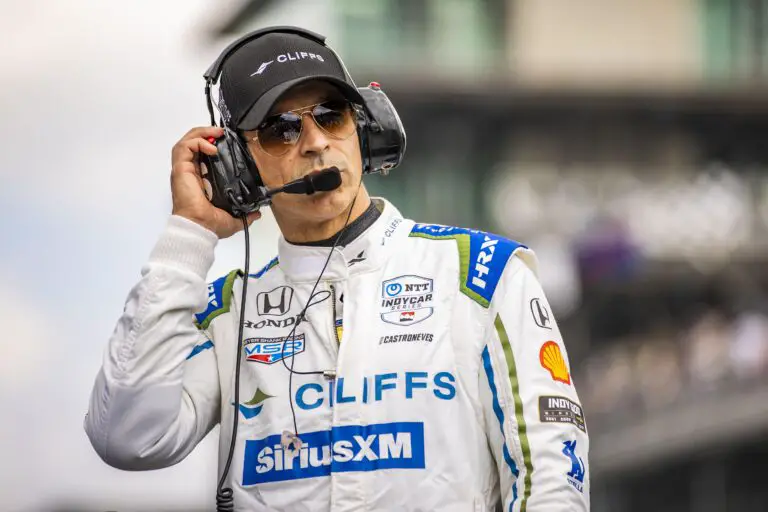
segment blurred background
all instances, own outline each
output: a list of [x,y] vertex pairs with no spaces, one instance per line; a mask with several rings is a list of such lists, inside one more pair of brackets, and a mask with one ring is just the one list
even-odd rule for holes
[[[1,2],[0,134],[7,143],[1,163],[0,315],[4,326],[0,364],[0,511],[205,510],[214,508],[216,431],[176,468],[134,474],[109,468],[94,454],[81,427],[90,389],[115,320],[171,209],[168,181],[171,146],[192,126],[207,124],[202,74],[227,43],[246,32],[272,24],[298,25],[326,34],[360,86],[378,80],[396,105],[409,136],[405,163],[388,177],[367,177],[369,191],[389,198],[408,218],[495,231],[531,246],[541,259],[540,277],[562,328],[591,437],[592,502],[594,511],[768,511],[768,309],[768,0],[233,0],[225,2],[138,0],[118,4],[89,0]],[[275,253],[277,229],[269,214],[252,228],[255,248],[251,269],[266,263]],[[242,265],[243,239],[235,237],[220,243],[211,279]]]

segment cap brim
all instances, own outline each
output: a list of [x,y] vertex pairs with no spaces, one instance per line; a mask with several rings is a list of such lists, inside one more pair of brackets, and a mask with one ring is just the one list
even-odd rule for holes
[[275,102],[280,98],[280,96],[293,87],[312,80],[325,81],[337,86],[342,95],[348,100],[361,105],[364,104],[364,100],[356,88],[347,82],[333,76],[319,75],[302,77],[284,82],[274,87],[261,96],[246,113],[244,117],[237,123],[238,130],[252,130],[259,126],[267,115]]

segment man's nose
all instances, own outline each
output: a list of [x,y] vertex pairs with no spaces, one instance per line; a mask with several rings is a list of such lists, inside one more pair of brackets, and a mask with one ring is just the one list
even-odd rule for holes
[[302,132],[299,143],[302,156],[309,156],[321,154],[329,148],[329,136],[318,126],[310,113],[304,113],[302,116]]

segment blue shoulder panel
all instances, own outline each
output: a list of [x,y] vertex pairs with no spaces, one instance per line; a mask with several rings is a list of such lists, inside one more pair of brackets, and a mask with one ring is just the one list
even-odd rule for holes
[[416,224],[411,231],[410,236],[437,240],[454,239],[457,244],[460,260],[460,287],[461,291],[484,307],[488,308],[500,278],[508,260],[518,248],[528,248],[522,244],[491,233],[463,228],[438,225]]
[[219,315],[228,311],[230,307],[232,287],[235,279],[240,273],[238,270],[232,270],[229,274],[214,281],[208,285],[208,304],[206,310],[195,315],[198,326],[202,329],[206,329],[212,320]]
[[[242,276],[241,270],[233,270],[228,274],[214,281],[208,285],[208,304],[206,310],[195,315],[198,327],[202,329],[206,329],[212,320],[221,314],[229,311],[231,302],[232,287],[236,278]],[[251,277],[260,278],[269,270],[277,265],[278,261],[277,256],[263,268],[256,273],[251,275]]]

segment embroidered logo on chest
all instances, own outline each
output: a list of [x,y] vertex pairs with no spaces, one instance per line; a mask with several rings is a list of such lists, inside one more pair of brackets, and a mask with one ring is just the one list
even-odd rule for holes
[[433,280],[415,275],[402,275],[382,282],[381,320],[391,324],[407,326],[420,322],[430,317],[433,313]]

